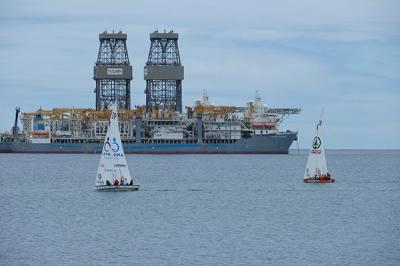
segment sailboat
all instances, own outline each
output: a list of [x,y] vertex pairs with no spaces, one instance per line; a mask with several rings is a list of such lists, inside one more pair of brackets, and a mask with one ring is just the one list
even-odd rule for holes
[[118,121],[118,109],[116,104],[111,104],[111,114],[108,128],[102,151],[101,157],[96,178],[96,189],[103,191],[137,191],[140,185],[134,184],[127,164],[120,136]]
[[313,140],[311,149],[310,150],[308,159],[304,175],[304,183],[331,183],[335,182],[335,179],[331,178],[331,176],[327,169],[327,165],[325,155],[324,143],[322,139],[322,117],[317,124],[315,136]]

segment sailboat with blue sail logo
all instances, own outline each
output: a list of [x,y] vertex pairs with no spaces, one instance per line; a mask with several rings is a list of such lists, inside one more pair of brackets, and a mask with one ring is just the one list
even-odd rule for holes
[[102,151],[96,179],[96,189],[103,191],[137,191],[140,186],[134,183],[127,164],[121,140],[118,122],[118,109],[116,104],[111,104],[111,114],[108,128]]

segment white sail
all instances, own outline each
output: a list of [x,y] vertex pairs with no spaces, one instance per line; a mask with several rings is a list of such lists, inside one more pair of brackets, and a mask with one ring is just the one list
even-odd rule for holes
[[111,105],[111,114],[108,128],[102,151],[102,153],[98,169],[96,180],[96,186],[115,185],[125,185],[130,184],[132,179],[127,165],[125,156],[120,136],[118,121],[118,112],[116,104]]
[[325,156],[325,152],[322,128],[322,121],[321,119],[317,125],[315,136],[312,143],[304,175],[304,179],[311,178],[317,176],[326,175],[328,171],[327,168],[326,160]]

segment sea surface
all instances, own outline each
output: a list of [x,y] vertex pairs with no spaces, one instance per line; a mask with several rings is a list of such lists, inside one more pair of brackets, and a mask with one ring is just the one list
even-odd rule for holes
[[302,179],[307,157],[306,151],[294,151],[289,155],[126,155],[131,172],[141,189],[137,192],[96,192],[94,186],[100,155],[60,155],[0,154],[0,265],[252,265],[400,265],[400,150],[327,150],[328,168],[338,182],[331,184],[303,184]]

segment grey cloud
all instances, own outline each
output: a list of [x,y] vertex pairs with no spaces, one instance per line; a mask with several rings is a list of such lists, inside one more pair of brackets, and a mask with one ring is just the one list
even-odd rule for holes
[[143,66],[147,57],[149,42],[149,33],[155,29],[173,29],[180,33],[180,49],[186,73],[184,83],[184,105],[191,105],[206,88],[213,103],[244,106],[246,101],[254,97],[256,89],[264,97],[264,101],[268,106],[303,107],[303,113],[299,116],[289,118],[282,128],[300,129],[301,144],[310,138],[311,126],[318,117],[321,106],[326,106],[327,124],[330,147],[366,147],[389,146],[400,147],[398,138],[390,134],[385,141],[373,137],[358,140],[356,145],[344,135],[364,136],[372,118],[381,131],[400,130],[400,123],[396,114],[400,111],[395,102],[400,100],[398,72],[400,68],[399,32],[400,20],[398,13],[400,2],[395,1],[251,1],[142,1],[80,1],[57,2],[48,0],[39,2],[25,1],[9,1],[0,3],[0,59],[0,91],[8,94],[0,100],[0,130],[8,129],[12,123],[13,108],[18,104],[26,111],[36,110],[40,105],[49,108],[59,106],[79,106],[94,107],[92,68],[97,56],[98,43],[97,34],[105,30],[122,30],[128,33],[128,47],[135,78],[132,84],[132,104],[144,104]]

